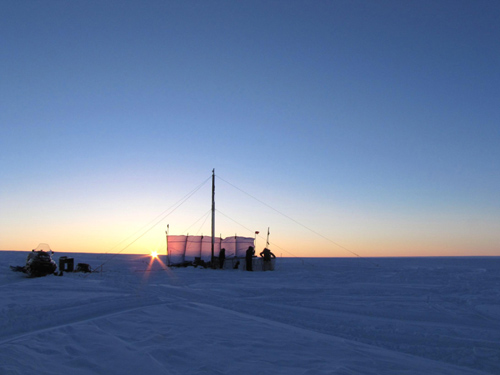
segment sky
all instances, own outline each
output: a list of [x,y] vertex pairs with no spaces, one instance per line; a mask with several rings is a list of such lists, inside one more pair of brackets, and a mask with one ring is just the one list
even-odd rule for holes
[[496,1],[272,1],[38,1],[8,0],[0,2],[0,250],[30,250],[43,241],[55,251],[147,253],[153,250],[165,251],[165,232],[210,235],[211,173],[216,168],[216,234],[223,236],[257,236],[257,251],[266,245],[266,228],[270,228],[270,248],[279,256],[315,257],[328,256],[425,256],[500,255],[500,3]]

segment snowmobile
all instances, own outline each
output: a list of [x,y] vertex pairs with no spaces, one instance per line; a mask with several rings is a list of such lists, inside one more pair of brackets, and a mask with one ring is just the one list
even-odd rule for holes
[[38,277],[45,276],[50,274],[54,274],[57,268],[57,264],[55,262],[52,258],[53,252],[47,244],[39,244],[37,248],[32,250],[32,252],[28,255],[25,267],[10,267],[15,271],[20,271],[26,273],[30,277]]
[[56,271],[57,265],[51,257],[51,253],[41,250],[37,251],[33,250],[28,256],[25,268],[27,274],[31,277],[36,277],[45,276],[49,274],[52,274]]

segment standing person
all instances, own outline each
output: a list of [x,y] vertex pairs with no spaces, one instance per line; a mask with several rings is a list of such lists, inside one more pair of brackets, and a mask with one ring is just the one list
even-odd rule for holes
[[260,254],[260,255],[263,259],[263,271],[269,270],[273,270],[272,267],[272,258],[276,258],[276,257],[268,248],[264,248],[264,249]]
[[253,256],[255,253],[254,247],[250,246],[249,247],[246,252],[246,270],[249,271],[253,271],[252,267],[253,257]]
[[221,248],[219,254],[219,263],[220,269],[223,269],[225,260],[225,248]]

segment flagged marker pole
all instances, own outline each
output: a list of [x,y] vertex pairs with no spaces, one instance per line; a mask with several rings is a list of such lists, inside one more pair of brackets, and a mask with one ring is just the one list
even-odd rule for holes
[[169,261],[168,252],[168,238],[169,228],[169,224],[167,224],[167,229],[165,233],[166,233],[166,252],[167,260],[167,264],[170,265]]
[[211,260],[212,268],[216,267],[215,266],[214,257],[214,246],[215,226],[215,169],[213,169],[212,174],[212,225],[211,232],[212,230],[211,236],[212,234],[211,243]]

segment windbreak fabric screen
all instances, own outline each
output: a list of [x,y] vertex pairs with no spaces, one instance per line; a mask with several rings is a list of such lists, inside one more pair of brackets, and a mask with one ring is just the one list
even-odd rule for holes
[[[205,261],[210,261],[211,259],[211,250],[212,238],[208,236],[204,236],[201,245],[201,259]],[[214,256],[218,257],[220,250],[220,239],[218,238],[214,238]]]
[[244,257],[249,246],[254,246],[254,238],[248,237],[231,236],[233,237],[227,237],[222,240],[221,246],[226,249],[225,253],[227,258],[234,257]]
[[187,238],[184,259],[186,261],[193,261],[196,257],[200,257],[202,256],[201,252],[203,236],[188,236]]
[[184,262],[184,258],[186,249],[187,236],[178,235],[180,236],[167,236],[167,255],[169,264],[179,264]]
[[[168,265],[179,264],[186,262],[192,262],[198,257],[205,261],[211,261],[212,238],[209,236],[196,236],[170,235],[167,238]],[[226,258],[240,257],[244,257],[245,253],[249,246],[254,246],[254,238],[246,237],[232,236],[224,239],[214,238],[214,256],[218,257],[221,248],[225,248],[225,252]]]

